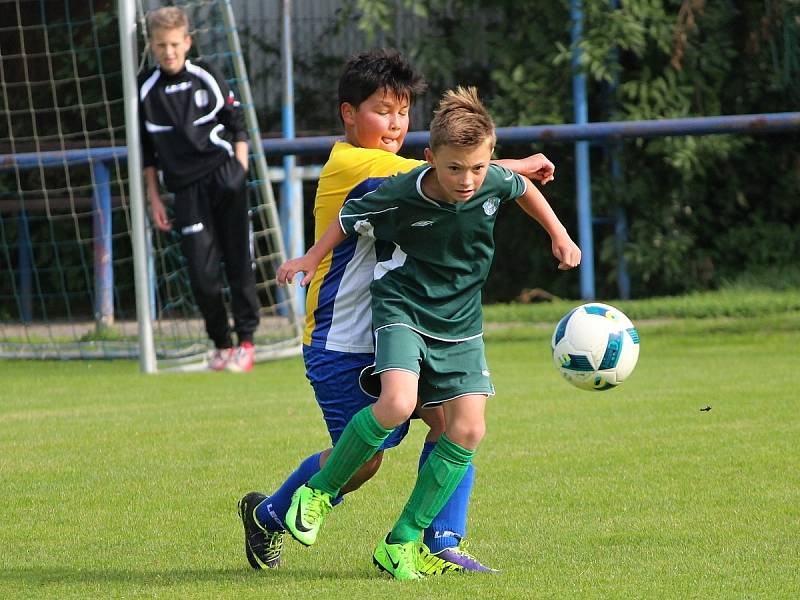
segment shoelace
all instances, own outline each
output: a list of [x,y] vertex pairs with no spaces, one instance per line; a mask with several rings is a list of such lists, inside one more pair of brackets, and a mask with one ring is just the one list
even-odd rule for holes
[[283,546],[283,533],[277,531],[275,532],[266,532],[266,536],[265,553],[268,560],[272,560],[280,557]]
[[330,511],[332,507],[326,493],[321,491],[312,489],[312,496],[309,501],[305,504],[304,511],[303,520],[308,523],[313,523],[325,517]]
[[466,549],[468,545],[467,541],[462,540],[457,547],[452,548],[451,550],[456,553],[463,557],[475,565],[483,565]]
[[418,552],[418,545],[414,543],[408,543],[400,545],[400,563],[406,565],[421,577],[423,574],[418,568],[415,559]]

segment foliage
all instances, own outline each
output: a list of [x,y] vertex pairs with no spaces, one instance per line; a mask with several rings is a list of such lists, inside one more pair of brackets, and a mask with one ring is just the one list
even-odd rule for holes
[[[296,117],[299,127],[308,135],[336,127],[337,110],[332,98],[336,98],[336,80],[332,74],[337,72],[341,65],[341,57],[329,54],[320,49],[309,56],[294,54],[294,90]],[[239,31],[242,44],[246,55],[254,49],[261,57],[257,62],[258,68],[248,68],[248,78],[255,83],[266,83],[269,88],[280,89],[282,85],[282,70],[280,48],[280,40],[272,40],[263,36],[263,32],[249,25],[241,25]],[[282,107],[269,105],[262,103],[256,107],[257,115],[262,133],[279,133],[282,129]],[[332,23],[322,35],[329,36],[334,35],[336,27]]]
[[[624,251],[635,297],[713,288],[737,275],[785,262],[790,252],[800,246],[800,229],[789,224],[800,222],[796,193],[800,179],[800,160],[795,135],[760,137],[713,135],[628,140],[616,148],[592,148],[593,210],[597,217],[613,216],[622,206],[630,224]],[[583,0],[584,23],[580,65],[588,80],[591,121],[656,119],[796,110],[800,76],[800,48],[798,44],[800,4],[797,0],[743,2],[692,0],[622,0],[615,10],[612,2]],[[506,0],[411,1],[361,0],[344,3],[360,13],[360,27],[366,31],[388,26],[396,6],[424,14],[431,32],[413,54],[430,81],[433,96],[454,83],[478,84],[499,125],[573,123],[569,0],[523,3]],[[598,226],[595,230],[598,294],[614,294],[618,253],[613,228]],[[522,281],[510,272],[510,261],[496,261],[494,281],[520,281],[523,288],[550,279],[521,249],[513,254],[536,270]],[[516,293],[508,288],[496,295],[489,290],[492,300],[510,300]],[[623,175],[613,178],[610,163],[616,151]],[[570,157],[558,163],[560,176],[572,173]],[[571,211],[560,212],[574,232]],[[477,10],[481,16],[479,28],[470,17]],[[573,195],[572,191],[560,185],[554,192]],[[488,58],[475,49],[489,48]],[[518,240],[528,234],[515,229]]]

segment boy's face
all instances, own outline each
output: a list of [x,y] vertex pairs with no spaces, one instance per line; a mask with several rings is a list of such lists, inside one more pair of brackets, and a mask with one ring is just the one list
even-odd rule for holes
[[347,141],[354,146],[372,149],[380,149],[396,154],[400,149],[408,132],[410,103],[407,98],[399,98],[392,92],[382,88],[377,90],[357,107],[349,103],[342,103],[341,112],[345,127]]
[[466,202],[477,192],[483,183],[487,174],[493,150],[493,144],[491,139],[487,138],[483,143],[473,147],[465,148],[455,146],[443,145],[434,152],[429,148],[425,148],[425,158],[434,167],[435,180],[431,189],[437,199],[453,203]]
[[178,73],[183,69],[187,54],[191,46],[191,39],[184,27],[169,29],[157,28],[152,31],[151,35],[150,46],[154,56],[162,71],[172,75]]

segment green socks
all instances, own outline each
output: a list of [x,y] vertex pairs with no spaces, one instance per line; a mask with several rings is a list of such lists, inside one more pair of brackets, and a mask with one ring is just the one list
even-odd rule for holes
[[340,490],[358,470],[366,462],[374,455],[393,429],[385,429],[378,423],[373,414],[370,407],[365,407],[355,415],[345,428],[322,469],[307,482],[310,487],[324,491],[334,498],[338,496]]
[[417,540],[421,532],[428,527],[447,502],[462,479],[470,463],[474,453],[449,440],[443,433],[420,471],[413,491],[399,519],[392,530],[389,539],[391,543],[402,543]]

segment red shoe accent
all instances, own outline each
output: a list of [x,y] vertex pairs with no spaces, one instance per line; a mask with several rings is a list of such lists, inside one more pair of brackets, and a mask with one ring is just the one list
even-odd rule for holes
[[208,362],[208,366],[210,370],[219,371],[225,370],[234,353],[234,348],[218,348],[213,351],[211,357]]
[[227,370],[233,372],[248,372],[252,370],[255,358],[255,348],[252,342],[243,342],[240,346],[236,348],[231,357],[228,361],[226,367]]

